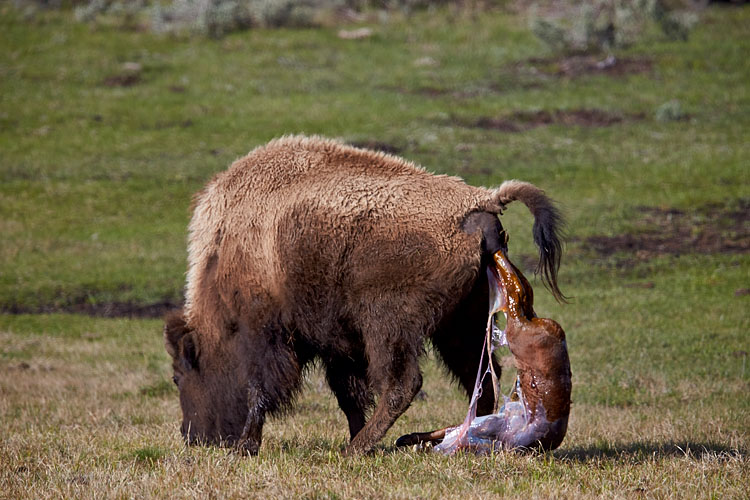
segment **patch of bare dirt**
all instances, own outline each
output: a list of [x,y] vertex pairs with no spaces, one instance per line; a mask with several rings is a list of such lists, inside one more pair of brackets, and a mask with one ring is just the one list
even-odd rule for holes
[[148,126],[142,126],[140,130],[159,130],[171,128],[186,128],[190,127],[194,125],[193,119],[186,119],[179,121],[159,121],[152,125]]
[[141,77],[140,73],[126,72],[123,73],[111,75],[103,80],[102,84],[108,87],[128,87],[133,86],[141,82]]
[[549,58],[532,58],[516,64],[516,68],[520,70],[525,68],[535,72],[559,77],[574,78],[583,76],[600,74],[615,77],[650,72],[653,66],[653,61],[647,58],[627,57],[617,57],[613,56],[603,57],[599,55],[574,55],[565,57]]
[[509,132],[520,132],[542,126],[555,125],[559,124],[573,126],[598,127],[605,127],[624,122],[641,120],[646,117],[642,114],[630,114],[614,113],[598,109],[574,109],[572,110],[544,110],[531,112],[527,111],[518,111],[501,117],[481,117],[469,123],[470,126],[487,129]]
[[140,83],[143,69],[142,64],[135,62],[126,62],[121,65],[120,71],[104,79],[103,85],[110,87],[129,87]]
[[450,95],[453,91],[451,89],[434,87],[432,86],[423,86],[416,88],[411,88],[388,86],[381,86],[380,89],[388,91],[395,92],[400,94],[417,95],[434,98]]
[[68,313],[110,318],[120,317],[141,318],[161,318],[169,311],[182,307],[179,303],[171,301],[163,301],[145,304],[141,304],[129,302],[87,303],[74,303],[66,305],[44,305],[33,307],[14,305],[0,307],[3,313],[16,314],[35,314]]
[[616,77],[650,72],[653,67],[653,60],[643,57],[621,57],[583,54],[558,57],[540,58],[533,58],[513,63],[499,69],[498,74],[491,80],[478,80],[457,88],[449,88],[438,86],[423,86],[411,89],[400,87],[383,87],[384,89],[404,94],[418,95],[430,98],[449,97],[457,99],[466,99],[486,95],[499,94],[515,90],[539,88],[552,83],[559,78],[575,78],[591,75],[601,75]]
[[584,243],[598,254],[605,257],[621,252],[628,252],[633,258],[644,260],[665,255],[735,253],[750,253],[750,199],[745,199],[735,206],[708,205],[690,212],[671,208],[644,207],[640,209],[643,216],[638,222],[636,232],[609,236],[593,236],[585,239]]
[[469,99],[478,97],[503,93],[517,89],[526,89],[539,88],[544,85],[532,77],[523,79],[516,78],[516,74],[501,81],[480,81],[472,82],[460,87],[450,88],[444,88],[433,86],[423,86],[412,89],[401,87],[381,87],[383,90],[394,91],[401,94],[413,95],[417,95],[429,98],[433,98],[448,97],[456,99]]

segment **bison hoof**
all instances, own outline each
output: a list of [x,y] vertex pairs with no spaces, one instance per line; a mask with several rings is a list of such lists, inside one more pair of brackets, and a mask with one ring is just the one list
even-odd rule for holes
[[243,455],[252,456],[257,456],[259,452],[260,443],[248,441],[244,441],[240,443],[236,446],[237,452]]
[[374,453],[374,446],[364,447],[351,443],[345,447],[342,454],[346,457],[353,457],[371,454]]
[[347,448],[346,446],[341,454],[345,457],[350,457],[359,456],[364,454],[363,450],[359,450],[361,449],[355,447],[347,446]]

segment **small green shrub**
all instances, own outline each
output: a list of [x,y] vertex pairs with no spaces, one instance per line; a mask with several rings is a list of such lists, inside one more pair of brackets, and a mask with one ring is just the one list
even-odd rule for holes
[[674,99],[664,103],[658,107],[655,112],[655,118],[659,121],[665,122],[670,121],[678,121],[688,118],[679,100]]

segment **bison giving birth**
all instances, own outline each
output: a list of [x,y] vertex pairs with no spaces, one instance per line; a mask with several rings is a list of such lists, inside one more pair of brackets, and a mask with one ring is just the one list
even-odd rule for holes
[[[540,189],[526,182],[507,181],[495,189],[469,186],[458,178],[432,174],[398,157],[347,146],[324,138],[294,136],[274,140],[233,163],[196,195],[188,240],[188,266],[185,308],[167,317],[164,342],[171,357],[183,415],[181,431],[187,442],[231,445],[251,454],[258,454],[265,417],[288,407],[299,388],[305,368],[318,358],[325,370],[327,381],[348,421],[351,440],[344,453],[362,453],[371,450],[409,405],[423,383],[418,362],[427,338],[468,394],[472,393],[484,339],[489,291],[487,269],[498,251],[507,252],[507,236],[498,218],[507,204],[519,199],[534,215],[533,237],[539,249],[539,272],[554,295],[562,300],[556,277],[561,253],[559,212]],[[492,381],[488,379],[476,407],[477,415],[491,414],[494,403]],[[492,368],[499,373],[500,366],[492,359]]]

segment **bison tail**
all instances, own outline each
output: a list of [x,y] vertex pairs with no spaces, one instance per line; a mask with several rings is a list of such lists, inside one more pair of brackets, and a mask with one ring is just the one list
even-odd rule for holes
[[562,215],[552,200],[545,194],[543,190],[530,183],[516,180],[504,181],[498,188],[493,190],[493,197],[495,201],[504,206],[514,201],[520,201],[526,205],[534,217],[533,234],[534,240],[539,250],[539,262],[535,273],[541,274],[544,284],[552,293],[559,302],[566,302],[566,298],[559,289],[557,282],[557,274],[559,269],[562,251],[562,233],[564,222]]

